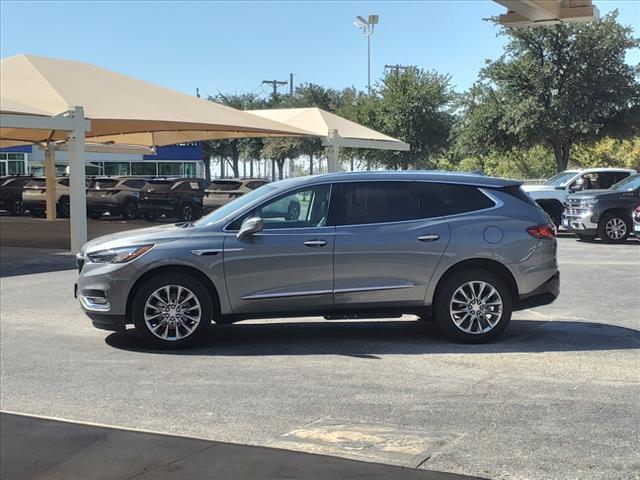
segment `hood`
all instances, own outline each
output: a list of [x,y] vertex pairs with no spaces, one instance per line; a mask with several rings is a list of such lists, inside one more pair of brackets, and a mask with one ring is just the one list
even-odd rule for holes
[[587,190],[579,192],[574,193],[569,196],[571,198],[575,198],[583,200],[592,198],[598,196],[602,194],[611,193],[620,193],[607,189],[590,189],[592,190]]
[[543,191],[554,190],[555,188],[556,187],[550,185],[536,184],[523,184],[521,188],[525,191],[527,192],[538,191]]
[[99,237],[86,243],[81,249],[81,253],[103,250],[127,246],[150,244],[151,243],[162,243],[176,240],[188,236],[198,229],[189,223],[181,223],[179,224],[171,224],[131,230],[120,232]]

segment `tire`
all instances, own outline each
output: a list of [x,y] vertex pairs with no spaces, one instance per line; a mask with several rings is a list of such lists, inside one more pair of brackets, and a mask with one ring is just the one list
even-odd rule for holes
[[[448,278],[442,286],[438,287],[436,302],[436,317],[439,324],[448,336],[458,341],[466,343],[484,343],[494,339],[504,332],[511,318],[512,312],[512,299],[511,294],[505,282],[498,276],[488,271],[477,269],[469,269],[456,272]],[[470,304],[463,302],[465,293],[473,300],[470,288],[474,289],[476,297],[491,305],[483,305],[476,303]],[[493,291],[487,290],[487,286],[492,287]],[[480,326],[485,330],[480,332]],[[468,308],[470,313],[465,313]],[[500,305],[495,304],[500,301]]]
[[201,215],[197,206],[189,202],[184,202],[180,207],[177,217],[181,222],[184,222],[196,220]]
[[300,206],[299,202],[291,201],[288,206],[287,212],[285,216],[286,220],[296,220],[299,218],[300,210]]
[[159,215],[156,213],[150,212],[144,214],[144,219],[148,221],[149,222],[154,222],[158,219]]
[[12,201],[12,202],[8,209],[9,214],[16,216],[22,216],[24,213],[24,207],[21,198],[17,198]]
[[90,211],[87,214],[89,218],[96,220],[100,219],[102,215],[102,212]]
[[617,243],[624,243],[629,236],[633,227],[632,226],[630,215],[623,215],[613,212],[611,213],[605,213],[599,221],[598,235],[604,243],[608,243],[612,244]]
[[[138,290],[133,298],[131,312],[136,332],[145,343],[160,348],[184,348],[203,337],[210,324],[213,317],[213,302],[209,291],[199,280],[192,276],[184,273],[169,272],[151,277]],[[183,310],[178,310],[178,303],[175,298],[181,288],[180,298],[183,302]],[[196,323],[187,318],[185,312],[189,312],[191,318],[195,318],[198,311],[200,314]],[[187,293],[193,294],[193,299],[187,300]],[[170,300],[167,296],[165,288],[169,287]],[[157,333],[152,332],[152,328],[157,328]],[[165,312],[162,306],[169,309]],[[162,316],[154,319],[154,315]],[[170,305],[166,300],[173,301]],[[187,324],[191,329],[189,334]]]
[[31,210],[31,215],[36,218],[44,218],[45,216],[45,210],[39,209],[35,209]]
[[69,199],[63,199],[58,202],[57,207],[57,213],[60,218],[68,218],[70,215],[70,204]]
[[122,218],[126,220],[135,219],[138,215],[138,208],[136,200],[126,200],[122,209]]

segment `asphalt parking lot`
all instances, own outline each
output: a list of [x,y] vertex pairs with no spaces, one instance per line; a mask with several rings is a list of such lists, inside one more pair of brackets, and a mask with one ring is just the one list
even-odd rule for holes
[[[621,246],[579,242],[565,235],[558,240],[562,280],[561,297],[553,305],[516,313],[507,333],[494,344],[471,346],[449,342],[434,325],[412,319],[347,322],[316,319],[255,321],[227,326],[213,326],[206,340],[191,351],[161,352],[144,349],[133,332],[111,333],[93,329],[72,297],[75,274],[63,252],[3,245],[0,314],[0,405],[6,411],[147,430],[212,440],[322,454],[357,460],[498,479],[640,479],[640,242],[632,240]],[[22,267],[25,258],[38,258],[31,267]],[[48,270],[37,270],[40,263],[49,265]]]

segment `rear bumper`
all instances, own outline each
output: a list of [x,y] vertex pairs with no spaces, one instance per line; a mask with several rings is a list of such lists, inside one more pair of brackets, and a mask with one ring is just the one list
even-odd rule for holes
[[517,302],[515,302],[513,310],[523,310],[549,304],[555,301],[560,292],[560,273],[558,270],[551,278],[534,290],[525,295],[521,295]]
[[36,199],[23,198],[23,205],[24,209],[28,210],[35,209],[42,209],[42,210],[46,209],[46,200]]

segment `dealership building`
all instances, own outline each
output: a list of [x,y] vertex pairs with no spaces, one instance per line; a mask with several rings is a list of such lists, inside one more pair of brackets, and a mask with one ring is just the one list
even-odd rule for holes
[[[130,175],[170,177],[205,177],[205,167],[202,161],[203,153],[202,142],[157,147],[155,154],[131,153],[119,153],[92,151],[89,146],[85,154],[86,168],[86,174],[92,176],[115,176]],[[43,150],[34,145],[28,145],[5,148],[0,150],[0,175],[25,175],[44,176],[45,159]],[[68,152],[64,150],[56,151],[56,175],[66,175],[68,171]]]

